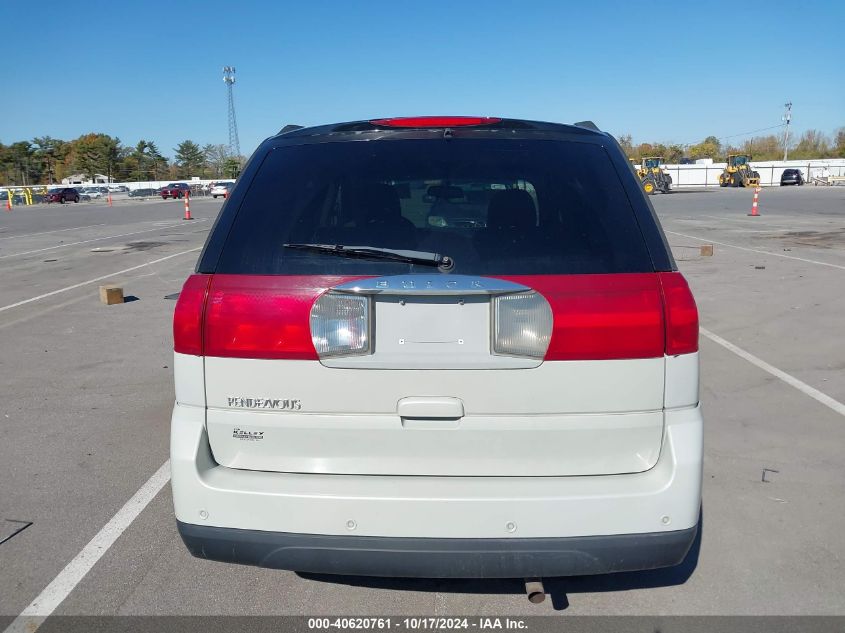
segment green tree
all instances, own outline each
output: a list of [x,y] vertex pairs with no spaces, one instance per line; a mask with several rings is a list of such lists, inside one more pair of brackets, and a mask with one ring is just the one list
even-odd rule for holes
[[200,146],[190,140],[185,140],[177,145],[175,150],[174,162],[177,167],[179,176],[183,178],[188,178],[192,176],[201,176],[206,166],[206,158],[204,153]]
[[2,143],[0,143],[0,181],[6,184],[13,184],[13,172],[11,154],[8,147]]
[[829,140],[825,134],[817,130],[810,129],[804,132],[799,139],[794,149],[790,150],[790,157],[797,159],[812,159],[829,157],[831,153]]
[[767,135],[769,136],[755,137],[745,141],[739,149],[739,152],[752,155],[754,159],[759,161],[768,160],[778,160],[783,158],[783,148],[782,139],[774,135]]
[[232,157],[228,146],[223,144],[208,144],[203,147],[203,153],[205,157],[207,166],[210,168],[212,176],[218,178],[224,176],[227,161]]
[[97,133],[90,133],[80,137],[70,143],[71,147],[65,159],[66,166],[72,170],[81,172],[93,180],[95,174],[108,174],[116,163],[119,155],[120,140],[105,134]]
[[142,139],[136,145],[129,155],[125,158],[125,163],[133,170],[134,174],[138,181],[145,180],[158,180],[160,176],[164,176],[167,172],[167,162],[166,158],[162,156],[154,142]]
[[835,156],[845,158],[845,127],[837,129],[835,136],[833,154],[834,152]]
[[237,178],[240,173],[243,164],[241,159],[234,157],[230,157],[226,162],[224,166],[224,176],[228,178]]
[[39,163],[41,172],[40,179],[41,183],[51,184],[61,179],[64,175],[63,162],[69,149],[68,144],[61,140],[47,136],[43,137],[37,137],[32,140],[32,144],[34,147],[34,154]]
[[675,164],[679,163],[684,154],[684,147],[678,144],[671,144],[665,147],[664,157],[665,163]]
[[2,154],[0,158],[0,168],[4,174],[8,184],[25,185],[38,183],[40,179],[40,162],[31,143],[27,141],[18,141],[3,147]]
[[707,136],[701,143],[691,146],[688,151],[690,158],[695,159],[710,158],[717,162],[725,157],[724,156],[720,141],[714,136]]
[[634,150],[632,142],[632,136],[629,134],[624,134],[619,136],[617,140],[619,143],[622,149],[628,158],[635,158]]

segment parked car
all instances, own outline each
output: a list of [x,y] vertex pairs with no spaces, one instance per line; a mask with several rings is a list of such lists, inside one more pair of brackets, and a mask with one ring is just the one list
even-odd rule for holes
[[139,188],[128,191],[129,197],[148,197],[161,195],[161,190],[152,188]]
[[172,198],[181,198],[190,194],[191,189],[189,185],[185,183],[171,183],[160,189],[160,194],[163,199]]
[[70,202],[78,203],[82,197],[76,188],[65,187],[67,188],[55,188],[48,191],[46,198],[48,203],[57,202],[61,203]]
[[803,185],[805,181],[800,170],[798,169],[789,168],[784,170],[781,176],[780,183],[781,186],[792,185]]
[[[656,215],[617,142],[591,124],[569,125],[492,118],[421,117],[353,122],[279,133],[259,146],[214,225],[195,270],[184,285],[174,312],[175,403],[171,428],[172,491],[178,529],[191,554],[207,559],[316,573],[414,577],[533,577],[594,574],[674,566],[684,559],[696,536],[701,501],[702,425],[698,386],[698,316],[694,299],[670,252]],[[429,222],[433,203],[476,199],[471,223]]]
[[88,187],[81,189],[80,194],[87,196],[91,199],[97,199],[102,198],[103,194],[98,187]]
[[210,190],[210,195],[215,199],[220,196],[227,198],[231,190],[234,186],[234,182],[220,182],[213,185]]

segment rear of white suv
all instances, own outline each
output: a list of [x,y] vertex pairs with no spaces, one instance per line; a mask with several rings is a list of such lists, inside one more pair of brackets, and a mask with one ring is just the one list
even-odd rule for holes
[[698,401],[698,327],[696,306],[684,279],[677,271],[655,216],[615,140],[591,128],[511,120],[425,117],[380,120],[296,130],[268,139],[258,148],[221,211],[196,269],[182,290],[174,318],[176,395],[171,440],[173,498],[180,534],[193,555],[209,559],[310,572],[412,577],[531,577],[591,574],[662,567],[681,563],[695,538],[699,516],[702,456],[702,422]]

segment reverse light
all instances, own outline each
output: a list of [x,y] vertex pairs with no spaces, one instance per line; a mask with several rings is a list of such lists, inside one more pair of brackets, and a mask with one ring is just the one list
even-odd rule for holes
[[493,298],[494,323],[493,348],[495,354],[535,358],[544,358],[549,345],[553,328],[553,315],[550,305],[543,296],[535,292],[499,295]]
[[501,118],[491,117],[447,116],[423,116],[419,117],[403,117],[379,119],[370,121],[373,125],[380,127],[411,128],[434,128],[480,126],[493,124],[501,122]]
[[371,345],[370,324],[370,298],[365,296],[352,296],[330,292],[321,296],[314,304],[310,313],[310,326],[313,345],[320,358],[369,354]]

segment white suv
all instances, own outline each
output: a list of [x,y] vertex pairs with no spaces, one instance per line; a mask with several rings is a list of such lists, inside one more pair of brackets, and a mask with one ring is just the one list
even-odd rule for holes
[[675,265],[655,215],[617,142],[590,124],[564,125],[492,118],[424,117],[376,120],[286,131],[265,141],[254,154],[220,212],[195,271],[182,288],[174,318],[176,395],[171,440],[173,498],[180,534],[192,554],[209,559],[309,572],[412,577],[533,577],[592,574],[672,566],[683,561],[696,535],[701,497],[702,427],[698,390],[698,316],[693,296]]

